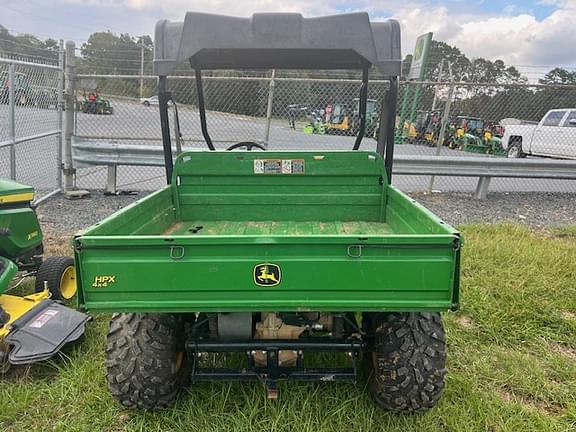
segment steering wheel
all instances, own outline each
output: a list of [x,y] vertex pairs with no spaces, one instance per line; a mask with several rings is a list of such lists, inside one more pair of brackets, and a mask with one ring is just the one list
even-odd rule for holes
[[226,150],[228,151],[235,150],[240,148],[245,147],[247,151],[252,151],[253,148],[260,149],[258,150],[266,151],[266,147],[263,145],[259,143],[248,141],[243,141],[245,142],[240,142],[232,145],[227,148]]

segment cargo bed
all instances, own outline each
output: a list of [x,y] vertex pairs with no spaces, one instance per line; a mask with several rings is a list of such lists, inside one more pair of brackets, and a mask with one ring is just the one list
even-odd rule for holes
[[[75,248],[83,305],[91,310],[179,312],[202,311],[260,311],[442,310],[457,307],[460,239],[457,231],[387,183],[382,158],[374,152],[349,152],[292,153],[252,152],[196,152],[183,154],[176,161],[172,184],[124,209],[76,236]],[[279,267],[278,284],[266,286],[258,283],[256,271],[263,264]]]

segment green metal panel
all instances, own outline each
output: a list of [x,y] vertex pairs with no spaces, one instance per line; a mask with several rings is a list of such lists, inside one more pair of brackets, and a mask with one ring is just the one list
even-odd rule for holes
[[14,198],[13,202],[27,202],[32,201],[33,197],[34,189],[29,186],[23,185],[14,181],[0,178],[0,204],[9,203],[9,198]]
[[0,236],[0,255],[12,259],[16,259],[35,248],[42,243],[42,233],[35,211],[28,206],[24,207],[9,208],[0,206],[0,228],[7,228],[10,232],[10,236]]
[[[385,188],[382,181],[383,171],[382,161],[377,154],[366,152],[320,152],[316,153],[240,152],[217,153],[212,152],[182,154],[176,162],[174,171],[175,197],[180,219],[237,220],[292,220],[296,221],[319,220],[381,220]],[[255,165],[259,160],[274,161],[302,161],[304,173],[300,174],[255,174]]]
[[[364,152],[275,153],[246,152],[211,153],[198,152],[181,155],[175,164],[173,184],[129,207],[82,233],[75,239],[77,266],[82,293],[81,300],[88,309],[106,311],[156,311],[160,312],[302,310],[344,311],[357,310],[441,310],[453,307],[458,287],[456,269],[460,243],[458,233],[408,197],[386,184],[382,159],[376,154]],[[260,158],[272,160],[304,160],[307,170],[301,174],[256,174],[253,168]],[[254,267],[264,263],[277,264],[281,270],[281,279],[276,286],[261,286],[255,281]]]

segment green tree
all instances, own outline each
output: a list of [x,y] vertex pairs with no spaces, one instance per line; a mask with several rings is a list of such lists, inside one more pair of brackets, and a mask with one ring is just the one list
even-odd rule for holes
[[53,63],[58,60],[58,55],[59,43],[53,39],[42,40],[30,34],[22,34],[14,35],[9,32],[4,26],[0,25],[0,54],[7,57],[16,58],[20,60],[37,62],[42,61]]
[[[144,51],[144,75],[152,73],[152,62],[153,42],[149,36],[134,37],[128,34],[117,35],[111,32],[97,32],[90,35],[86,43],[81,46],[78,69],[79,73],[88,74],[131,75],[140,76],[142,48]],[[97,81],[98,90],[103,93],[135,97],[139,96],[139,79],[102,78]],[[155,94],[155,85],[148,79],[145,83],[145,94]]]
[[572,72],[560,67],[556,67],[548,72],[543,78],[539,79],[540,84],[568,85],[576,85],[576,71]]
[[440,69],[440,64],[443,59],[445,63],[443,68],[442,79],[447,81],[449,73],[446,63],[451,65],[454,80],[458,81],[463,80],[466,75],[470,70],[471,62],[461,51],[461,50],[444,42],[433,40],[428,61],[427,76],[427,80],[437,80]]

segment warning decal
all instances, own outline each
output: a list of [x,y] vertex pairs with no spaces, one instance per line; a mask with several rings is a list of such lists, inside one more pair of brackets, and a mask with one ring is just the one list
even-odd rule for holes
[[41,328],[56,315],[60,312],[57,310],[51,309],[47,309],[30,323],[28,327],[35,328]]
[[284,160],[278,159],[256,159],[254,162],[254,174],[305,174],[305,161],[302,159],[288,159]]

